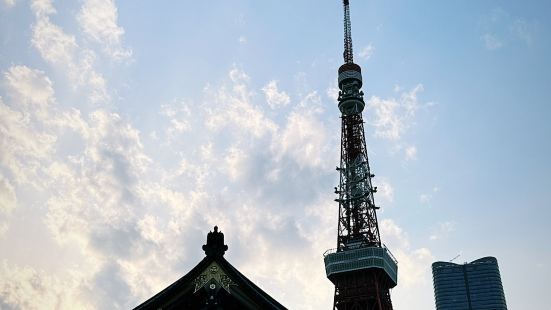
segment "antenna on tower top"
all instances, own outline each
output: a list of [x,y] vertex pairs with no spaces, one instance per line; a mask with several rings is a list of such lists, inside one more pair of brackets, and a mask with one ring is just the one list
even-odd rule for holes
[[353,50],[351,32],[351,24],[349,4],[349,0],[343,0],[344,12],[344,50],[343,55],[345,63],[353,63]]

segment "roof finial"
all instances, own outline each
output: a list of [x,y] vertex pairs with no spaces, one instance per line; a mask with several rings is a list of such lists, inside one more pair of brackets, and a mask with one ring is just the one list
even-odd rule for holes
[[228,246],[224,244],[224,235],[221,231],[219,232],[217,226],[214,227],[214,232],[209,232],[207,235],[207,244],[202,246],[202,248],[207,256],[218,257],[223,256],[225,252],[228,248]]

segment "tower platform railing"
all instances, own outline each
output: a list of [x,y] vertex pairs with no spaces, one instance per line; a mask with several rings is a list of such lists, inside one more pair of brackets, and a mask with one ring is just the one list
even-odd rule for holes
[[329,249],[323,254],[324,258],[326,273],[327,277],[331,279],[334,275],[365,269],[381,269],[386,273],[392,282],[392,287],[397,284],[397,260],[383,243],[381,247],[377,246],[361,247],[349,249],[343,251],[339,251],[336,249]]

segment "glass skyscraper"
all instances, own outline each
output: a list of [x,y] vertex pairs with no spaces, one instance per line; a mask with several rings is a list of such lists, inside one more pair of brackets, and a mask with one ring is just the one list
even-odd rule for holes
[[432,264],[432,268],[436,308],[438,310],[507,310],[506,302],[497,261],[495,257],[485,257],[469,263],[461,264],[457,264],[449,262],[436,262]]

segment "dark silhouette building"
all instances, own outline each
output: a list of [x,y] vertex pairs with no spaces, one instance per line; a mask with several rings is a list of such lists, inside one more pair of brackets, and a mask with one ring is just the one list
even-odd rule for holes
[[223,256],[228,247],[224,242],[224,236],[215,225],[213,232],[209,232],[207,236],[207,244],[202,246],[206,256],[191,271],[169,286],[134,309],[135,310],[202,309],[223,309],[227,310],[264,309],[287,309],[279,303],[248,279],[227,261]]
[[367,153],[362,114],[365,104],[363,99],[361,67],[353,62],[353,55],[349,4],[349,0],[343,0],[344,10],[344,64],[338,69],[338,85],[339,89],[338,106],[341,113],[341,153],[340,166],[336,168],[340,175],[340,185],[334,189],[339,204],[337,248],[326,252],[324,256],[326,275],[335,286],[333,309],[344,310],[392,310],[390,289],[397,285],[397,262],[388,249],[381,243],[374,199],[377,188],[371,184],[374,176],[371,172]]
[[507,310],[506,302],[497,261],[495,257],[485,257],[469,263],[461,264],[457,264],[449,262],[436,262],[432,264],[432,268],[435,298],[436,310]]

